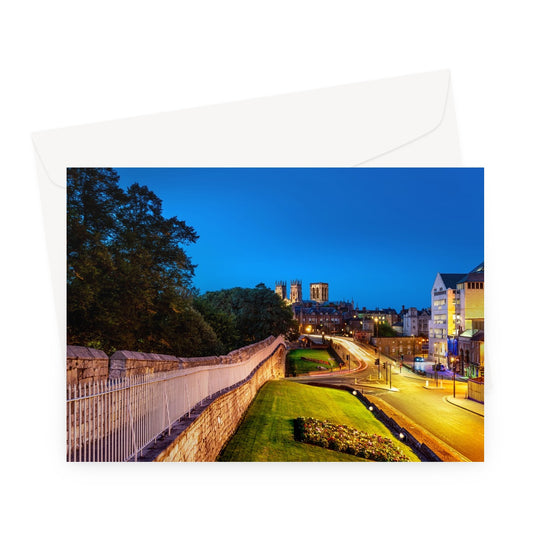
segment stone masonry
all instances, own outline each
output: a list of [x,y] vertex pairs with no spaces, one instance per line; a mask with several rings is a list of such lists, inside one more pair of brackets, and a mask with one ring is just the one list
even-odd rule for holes
[[66,367],[67,373],[67,385],[88,384],[97,381],[103,381],[108,379],[109,375],[109,358],[103,351],[95,349],[78,346],[67,346],[67,363]]
[[81,346],[67,346],[67,385],[82,384],[121,378],[183,369],[209,365],[231,364],[245,361],[262,348],[273,342],[274,337],[272,336],[259,342],[233,351],[226,355],[220,356],[188,358],[181,358],[169,355],[124,351],[117,351],[109,358],[103,351]]
[[263,362],[246,382],[223,394],[204,407],[191,414],[192,420],[186,420],[176,425],[168,442],[160,453],[155,456],[149,453],[143,460],[161,462],[211,462],[215,460],[223,447],[237,429],[246,411],[253,400],[257,392],[267,380],[284,378],[285,372],[285,360],[287,349],[284,344],[279,344],[275,349],[272,355]]

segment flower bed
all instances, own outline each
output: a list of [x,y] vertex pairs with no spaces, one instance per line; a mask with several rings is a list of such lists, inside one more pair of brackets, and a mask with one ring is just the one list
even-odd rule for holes
[[295,427],[296,439],[303,442],[342,452],[375,461],[390,462],[408,462],[409,458],[401,452],[391,439],[375,434],[370,434],[345,425],[336,425],[326,421],[322,421],[311,418],[304,418],[300,417],[296,419]]

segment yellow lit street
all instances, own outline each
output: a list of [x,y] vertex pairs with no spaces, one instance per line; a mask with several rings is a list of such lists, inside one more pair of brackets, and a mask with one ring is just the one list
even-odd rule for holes
[[[392,379],[392,390],[388,389],[390,380],[385,381],[385,371],[381,368],[381,380],[378,380],[378,371],[374,363],[376,356],[370,348],[341,337],[331,337],[334,341],[341,344],[350,351],[351,357],[350,364],[352,368],[360,367],[348,373],[292,378],[303,382],[328,383],[334,385],[348,385],[363,391],[365,395],[379,403],[384,402],[400,414],[402,419],[413,424],[405,428],[409,430],[417,426],[457,452],[464,461],[484,461],[484,420],[482,406],[471,400],[465,400],[466,383],[455,380],[455,400],[453,396],[453,379],[439,379],[438,387],[435,386],[435,380],[417,375],[405,367],[393,366]],[[393,360],[381,355],[381,361],[393,363]]]

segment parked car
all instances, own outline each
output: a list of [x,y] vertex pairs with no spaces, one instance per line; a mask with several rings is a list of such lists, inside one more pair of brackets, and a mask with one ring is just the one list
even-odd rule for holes
[[446,369],[445,365],[443,364],[437,364],[433,365],[433,370],[440,371],[445,371]]

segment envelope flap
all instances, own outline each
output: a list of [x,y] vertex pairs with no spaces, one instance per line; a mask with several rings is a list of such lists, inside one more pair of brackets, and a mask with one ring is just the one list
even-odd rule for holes
[[[50,179],[59,186],[65,186],[65,168],[78,166],[299,166],[322,166],[354,166],[396,149],[429,133],[441,123],[446,107],[451,77],[448,70],[389,79],[205,107],[35,133],[33,139],[37,153]],[[314,154],[315,161],[310,160],[310,153]]]

